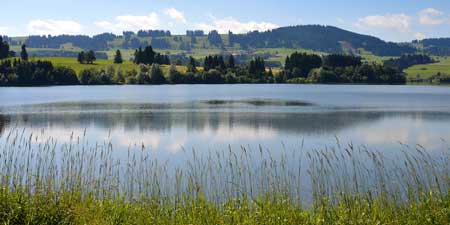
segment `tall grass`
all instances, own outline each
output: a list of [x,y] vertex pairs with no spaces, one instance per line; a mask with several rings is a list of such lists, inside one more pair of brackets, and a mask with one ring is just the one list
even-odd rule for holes
[[341,145],[338,140],[336,146],[317,150],[305,149],[301,146],[293,150],[271,150],[260,147],[255,149],[244,147],[237,149],[228,148],[221,151],[200,152],[184,149],[185,161],[181,163],[160,160],[143,146],[139,148],[129,148],[125,157],[117,157],[117,151],[110,142],[89,143],[84,135],[77,137],[73,135],[67,143],[60,143],[53,137],[42,139],[43,134],[30,134],[23,130],[11,130],[0,137],[0,194],[0,224],[7,224],[450,224],[449,196],[450,172],[450,156],[448,147],[438,152],[431,153],[421,146],[399,145],[399,151],[391,157],[363,146]]

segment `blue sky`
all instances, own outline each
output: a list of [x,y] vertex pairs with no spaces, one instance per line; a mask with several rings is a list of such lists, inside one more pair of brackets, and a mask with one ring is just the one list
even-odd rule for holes
[[115,0],[2,0],[2,9],[0,15],[0,33],[11,36],[35,34],[95,34],[105,32],[121,33],[122,30],[161,29],[170,30],[174,33],[184,33],[186,29],[200,29],[207,30],[216,29],[222,32],[229,30],[238,33],[246,32],[250,30],[266,30],[282,26],[304,24],[314,24],[333,25],[356,32],[373,35],[389,41],[407,41],[429,37],[450,37],[450,3],[446,0],[380,0],[376,1],[362,0],[357,1],[351,0],[328,1],[320,0],[311,1],[295,0],[229,0],[225,1],[214,0]]

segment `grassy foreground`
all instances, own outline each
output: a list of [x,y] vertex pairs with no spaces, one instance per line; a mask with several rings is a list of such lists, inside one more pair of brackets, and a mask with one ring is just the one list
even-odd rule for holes
[[282,150],[280,155],[275,155],[263,148],[218,151],[205,153],[185,151],[186,161],[175,167],[166,162],[153,158],[143,145],[140,149],[129,149],[125,157],[116,158],[112,145],[108,142],[93,145],[85,141],[85,137],[73,137],[66,143],[59,144],[55,138],[43,138],[38,134],[27,134],[22,131],[12,131],[1,136],[0,161],[0,224],[307,224],[450,224],[450,200],[449,195],[450,173],[448,148],[437,154],[431,154],[420,146],[413,147],[399,146],[400,157],[390,158],[377,151],[373,151],[363,147],[337,145],[323,150],[308,151],[300,148],[292,151]]
[[276,199],[261,199],[255,202],[239,199],[231,200],[219,207],[199,197],[179,204],[167,205],[162,205],[158,199],[129,202],[121,200],[97,200],[90,197],[82,198],[75,193],[39,194],[27,195],[24,191],[8,192],[3,190],[0,196],[1,206],[0,211],[2,224],[120,224],[291,224],[295,225],[302,224],[392,224],[450,224],[450,198],[434,196],[430,194],[420,199],[417,203],[405,204],[391,204],[380,199],[374,199],[359,197],[354,197],[333,205],[324,202],[311,209],[303,209],[299,206],[282,198]]

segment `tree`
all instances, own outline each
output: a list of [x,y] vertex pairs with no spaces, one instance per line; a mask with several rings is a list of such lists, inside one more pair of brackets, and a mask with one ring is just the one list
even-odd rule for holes
[[316,68],[320,68],[322,65],[322,60],[320,56],[319,55],[302,53],[294,52],[296,53],[291,54],[291,56],[286,57],[285,64],[285,70],[287,70],[294,78],[297,77],[302,77],[306,78],[312,69]]
[[135,50],[134,57],[134,63],[137,64],[141,64],[143,60],[143,52],[141,47],[139,47],[139,48]]
[[262,79],[265,72],[265,63],[264,59],[260,57],[256,57],[255,59],[251,60],[249,66],[248,71],[249,75],[255,79]]
[[119,68],[118,70],[112,78],[113,82],[117,84],[124,84],[125,82],[125,78],[122,70]]
[[174,84],[178,84],[183,82],[182,81],[183,78],[180,72],[178,71],[176,66],[172,64],[169,69],[168,74],[169,79],[170,83]]
[[84,52],[85,51],[83,51],[79,53],[77,59],[77,60],[80,64],[84,64],[85,62],[86,56]]
[[219,47],[223,45],[223,41],[220,35],[217,30],[215,30],[211,31],[208,35],[208,40],[211,45],[219,46]]
[[52,81],[53,79],[54,84],[59,85],[75,85],[79,84],[79,82],[76,73],[73,69],[66,67],[56,67],[54,71],[53,72],[53,76]]
[[2,40],[4,39],[0,36],[0,59],[4,59],[10,57],[10,50],[9,50],[10,48],[8,42]]
[[149,84],[151,83],[149,71],[150,71],[150,67],[149,66],[144,64],[140,64],[139,67],[139,71],[136,76],[136,80],[138,84]]
[[325,57],[324,64],[323,62],[324,66],[333,67],[333,68],[338,67],[347,67],[349,66],[354,67],[362,65],[361,57],[359,57],[348,55],[334,54],[332,54]]
[[24,61],[28,61],[28,54],[26,49],[26,45],[22,45],[21,50],[21,59]]
[[197,69],[197,63],[195,59],[195,57],[194,59],[191,55],[189,58],[189,62],[187,66],[187,72],[197,73],[195,72],[199,71]]
[[86,54],[85,61],[89,64],[93,64],[96,59],[95,52],[92,50],[91,50]]
[[78,75],[78,79],[81,85],[97,85],[101,83],[99,79],[98,72],[98,71],[93,68],[89,68],[89,69],[82,70]]
[[227,64],[228,68],[234,68],[235,66],[235,60],[233,55],[232,54],[228,57],[228,61]]
[[123,60],[122,55],[120,50],[117,50],[114,58],[114,63],[117,64],[122,64],[123,62]]
[[150,79],[152,84],[162,84],[166,82],[163,72],[161,69],[159,64],[154,64],[151,66],[150,73]]

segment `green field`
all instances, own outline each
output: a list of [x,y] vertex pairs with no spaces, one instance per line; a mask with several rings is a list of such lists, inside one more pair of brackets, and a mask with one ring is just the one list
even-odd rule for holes
[[432,64],[416,65],[409,68],[404,71],[408,74],[409,78],[425,78],[425,79],[435,75],[439,73],[449,75],[450,73],[450,57],[438,57],[439,62],[437,63]]
[[[108,67],[112,66],[115,71],[121,70],[125,72],[133,70],[138,70],[139,66],[130,61],[126,61],[122,64],[114,64],[112,60],[96,60],[94,64],[80,64],[76,58],[54,57],[34,57],[29,60],[43,60],[50,61],[56,66],[63,66],[71,68],[78,74],[81,70],[93,68],[99,70],[104,69],[105,71]],[[177,66],[178,71],[185,73],[186,71],[186,66]],[[167,65],[160,65],[164,73],[167,73],[169,66]]]

